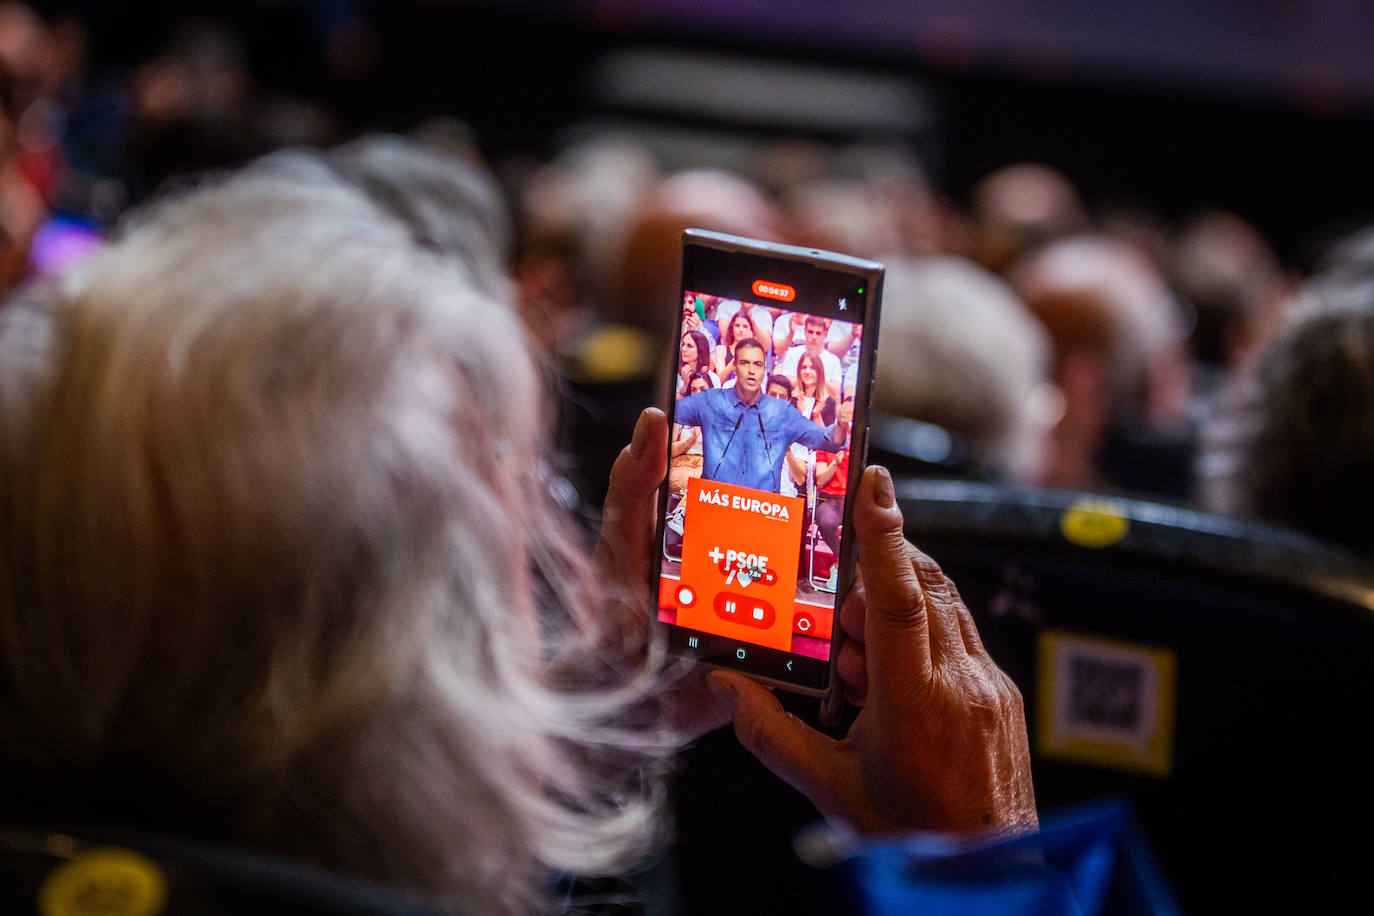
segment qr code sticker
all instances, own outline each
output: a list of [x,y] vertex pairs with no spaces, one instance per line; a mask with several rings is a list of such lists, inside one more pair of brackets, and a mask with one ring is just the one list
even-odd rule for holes
[[1164,775],[1172,768],[1176,660],[1171,650],[1104,638],[1050,630],[1041,633],[1039,686],[1037,691],[1038,749],[1047,756]]
[[1109,660],[1072,653],[1067,656],[1068,694],[1068,720],[1073,725],[1136,732],[1141,728],[1144,704],[1143,691],[1147,675],[1139,662]]

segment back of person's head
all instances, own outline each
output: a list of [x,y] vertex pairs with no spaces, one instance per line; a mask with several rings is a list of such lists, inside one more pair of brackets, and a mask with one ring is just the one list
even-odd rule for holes
[[1252,433],[1239,453],[1235,498],[1240,505],[1224,507],[1305,531],[1369,554],[1374,553],[1374,392],[1374,276],[1349,282],[1334,282],[1332,278],[1318,278],[1309,283],[1283,330],[1261,357],[1257,368],[1258,390],[1253,402]]
[[643,201],[630,225],[617,259],[613,297],[602,306],[608,309],[607,317],[650,331],[658,341],[665,338],[680,317],[671,306],[677,301],[681,272],[682,230],[691,227],[711,229],[733,234],[776,240],[781,232],[781,218],[773,204],[753,185],[740,176],[723,171],[703,170],[676,173],[661,182]]
[[542,473],[541,386],[512,311],[469,287],[454,264],[413,244],[405,229],[349,187],[267,173],[245,175],[167,201],[72,275],[56,298],[48,369],[19,395],[31,404],[0,474],[0,768],[8,790],[47,810],[215,838],[370,877],[473,912],[528,911],[544,904],[551,872],[589,873],[622,867],[641,855],[658,813],[657,780],[641,766],[652,742],[626,711],[648,689],[621,634],[601,632],[590,579]]
[[939,425],[960,436],[985,471],[1022,480],[1032,480],[1039,470],[1044,438],[1050,426],[1055,393],[1049,380],[1051,354],[1048,337],[1003,281],[969,261],[948,256],[923,259],[888,259],[884,290],[883,324],[873,405],[884,412]]
[[489,294],[504,295],[512,237],[511,219],[504,199],[495,179],[475,162],[429,148],[400,136],[381,134],[362,137],[327,152],[328,164],[349,183],[363,190],[373,202],[402,221],[420,245],[455,258],[464,267],[471,283]]
[[1036,163],[1015,163],[998,169],[981,179],[971,194],[974,256],[985,268],[1000,273],[1029,251],[1054,239],[1087,230],[1089,222],[1087,212],[1074,186],[1064,174],[1049,166]]
[[1216,211],[1200,214],[1189,221],[1172,246],[1169,268],[1173,287],[1193,305],[1197,321],[1191,337],[1194,356],[1203,363],[1220,367],[1234,367],[1265,345],[1273,329],[1283,291],[1283,281],[1277,259],[1258,229],[1233,214]]
[[1111,396],[1118,409],[1147,414],[1152,410],[1152,373],[1156,372],[1161,354],[1181,352],[1182,326],[1175,304],[1159,273],[1140,252],[1122,241],[1099,235],[1082,235],[1058,240],[1028,255],[1010,271],[1012,283],[1024,303],[1049,331],[1058,361],[1077,353],[1090,354],[1104,362]]

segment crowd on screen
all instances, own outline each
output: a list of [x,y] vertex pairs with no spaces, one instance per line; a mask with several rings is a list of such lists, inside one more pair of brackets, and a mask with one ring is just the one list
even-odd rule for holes
[[[734,349],[741,341],[759,341],[765,353],[765,396],[785,401],[801,416],[822,427],[852,426],[862,326],[856,323],[688,291],[684,296],[677,400],[713,388],[730,388],[735,385]],[[803,529],[804,558],[818,537],[834,558],[839,556],[839,539],[849,467],[850,447],[829,451],[794,442],[788,446],[775,492],[805,499],[807,525]],[[686,488],[688,478],[703,476],[702,428],[674,424],[669,480],[673,506]],[[827,589],[834,592],[838,569],[832,565]]]

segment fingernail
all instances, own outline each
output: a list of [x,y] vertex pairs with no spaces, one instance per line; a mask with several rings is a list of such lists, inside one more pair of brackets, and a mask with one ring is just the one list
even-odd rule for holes
[[712,672],[706,676],[706,685],[709,691],[718,699],[733,709],[738,699],[738,693],[734,685],[723,675],[717,672]]
[[634,431],[630,447],[630,455],[637,460],[643,458],[648,446],[648,425],[646,420],[647,410],[641,412]]
[[877,505],[884,508],[889,508],[896,504],[895,492],[891,476],[887,469],[881,466],[874,466],[877,478],[874,493],[874,499]]

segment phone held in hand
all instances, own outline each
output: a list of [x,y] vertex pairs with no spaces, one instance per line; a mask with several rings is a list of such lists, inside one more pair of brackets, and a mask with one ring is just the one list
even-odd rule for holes
[[706,664],[739,670],[771,685],[813,696],[839,697],[832,665],[840,643],[834,612],[852,583],[855,555],[848,496],[855,491],[865,463],[869,409],[884,266],[879,263],[827,252],[690,229],[684,231],[681,317],[670,360],[670,467],[667,485],[661,489],[656,544],[660,554],[651,582],[659,624],[667,628],[670,649]]

